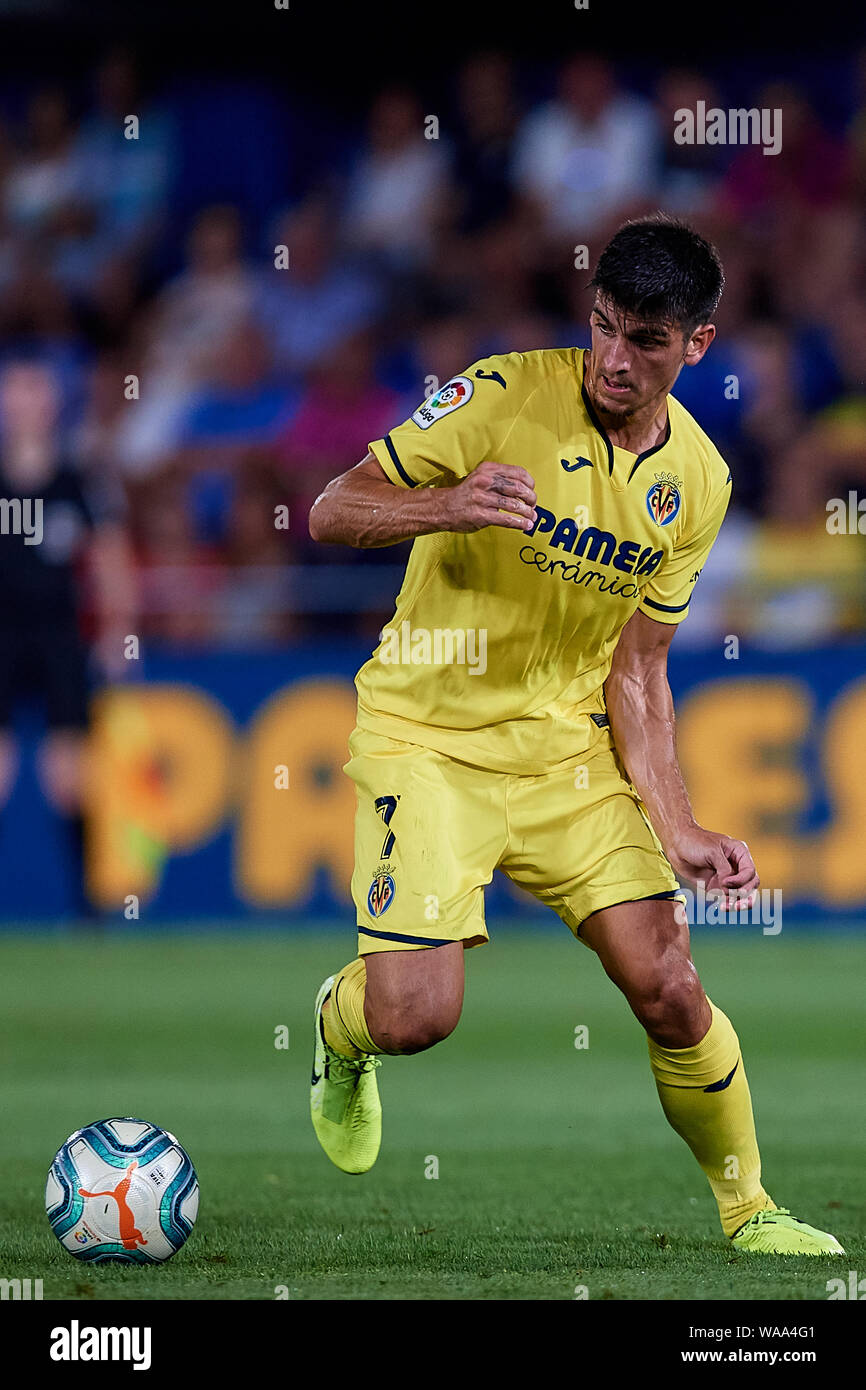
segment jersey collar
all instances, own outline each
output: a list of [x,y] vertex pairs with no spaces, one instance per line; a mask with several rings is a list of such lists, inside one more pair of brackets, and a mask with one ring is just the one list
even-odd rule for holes
[[[584,349],[582,358],[581,391],[583,402],[592,425],[604,442],[607,452],[609,475],[612,478],[614,462],[613,446],[595,411],[585,384],[585,354],[588,349]],[[665,447],[671,437],[671,413],[668,405],[666,427],[664,437],[658,444],[638,455],[629,473],[627,482],[630,482],[634,474],[641,463]]]

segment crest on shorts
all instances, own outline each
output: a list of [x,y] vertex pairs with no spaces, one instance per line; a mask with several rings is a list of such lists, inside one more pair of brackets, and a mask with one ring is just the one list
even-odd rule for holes
[[681,480],[671,474],[655,474],[656,481],[650,486],[646,495],[646,504],[650,517],[660,526],[667,526],[677,517],[681,504]]
[[373,917],[378,918],[386,911],[393,901],[396,891],[394,879],[389,873],[375,876],[370,887],[367,900],[370,913]]

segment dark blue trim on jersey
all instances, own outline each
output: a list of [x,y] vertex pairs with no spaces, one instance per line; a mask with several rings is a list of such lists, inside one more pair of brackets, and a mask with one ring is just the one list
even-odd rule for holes
[[670,613],[675,613],[684,611],[689,605],[690,600],[683,604],[678,606],[671,606],[660,604],[647,598],[643,598],[641,602],[646,605],[659,611]]
[[585,408],[593,426],[605,443],[608,459],[609,476],[612,476],[614,460],[613,447],[595,411],[586,388],[585,379],[586,366],[584,354],[583,373],[581,392]]
[[451,939],[444,939],[422,938],[410,935],[377,931],[364,927],[359,924],[358,928],[359,932],[379,939],[425,946],[438,946],[451,943]]
[[398,456],[389,433],[383,438],[390,457],[401,478],[402,478],[408,487],[413,488],[417,486],[417,482],[410,477],[406,472]]
[[666,446],[671,436],[671,424],[669,410],[665,435],[661,442],[638,456],[628,476],[627,482],[630,482],[635,472],[642,462]]

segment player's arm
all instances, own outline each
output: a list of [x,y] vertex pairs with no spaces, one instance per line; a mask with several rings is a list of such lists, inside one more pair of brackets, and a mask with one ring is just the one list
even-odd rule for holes
[[491,525],[527,531],[536,520],[534,481],[524,468],[487,461],[478,464],[464,479],[451,485],[404,489],[393,484],[371,451],[361,463],[333,480],[316,500],[309,515],[309,533],[315,541],[366,548],[380,547],[436,532],[474,532]]
[[648,814],[675,873],[693,882],[702,880],[708,890],[723,890],[746,902],[760,882],[747,845],[729,836],[705,830],[696,822],[678,761],[673,701],[667,674],[667,654],[677,625],[656,621],[638,610],[624,627],[615,650],[605,688],[606,706],[615,744],[632,783],[647,808]]

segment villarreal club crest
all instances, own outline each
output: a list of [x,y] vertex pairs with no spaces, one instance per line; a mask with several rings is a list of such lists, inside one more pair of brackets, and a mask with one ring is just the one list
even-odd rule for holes
[[671,474],[655,474],[655,481],[648,490],[646,497],[646,504],[650,517],[660,526],[667,526],[675,519],[679,512],[681,504],[681,480]]
[[387,872],[379,872],[374,878],[368,893],[368,907],[372,916],[378,919],[387,909],[393,900],[396,890],[395,882],[393,876]]

